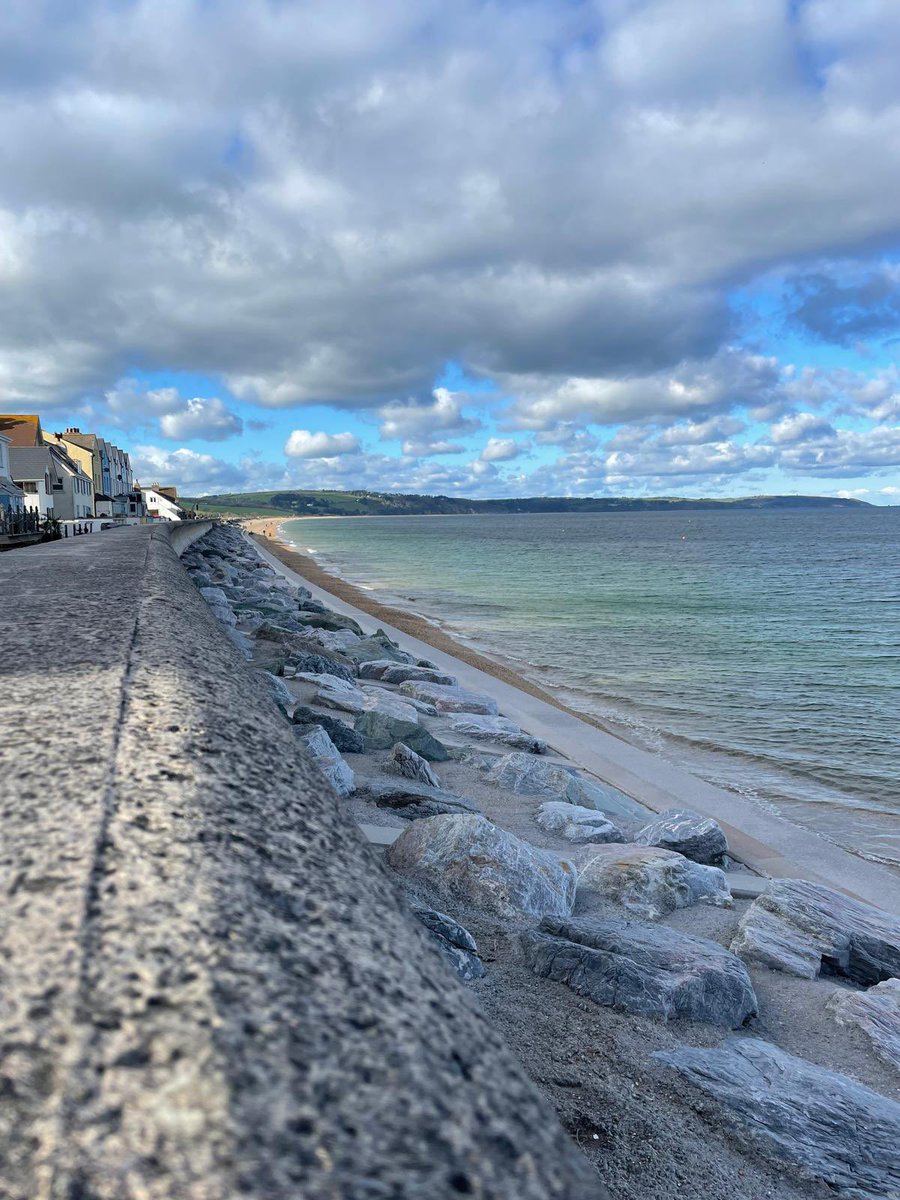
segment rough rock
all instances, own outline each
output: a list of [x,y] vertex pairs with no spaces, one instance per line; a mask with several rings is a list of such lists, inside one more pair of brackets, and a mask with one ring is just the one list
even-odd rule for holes
[[293,677],[298,681],[313,685],[315,689],[315,702],[327,707],[349,712],[357,715],[365,711],[366,706],[364,693],[354,685],[335,675],[303,672],[297,671]]
[[348,655],[358,664],[369,661],[386,659],[400,663],[411,663],[415,660],[411,655],[403,651],[379,629],[375,634],[363,638],[347,651]]
[[544,918],[537,930],[529,930],[521,937],[527,963],[536,974],[557,980],[599,1004],[666,1021],[681,1018],[737,1028],[745,1024],[759,1009],[745,964],[718,943],[668,928],[618,920],[609,921]]
[[230,606],[226,603],[210,603],[210,609],[216,618],[222,623],[227,626],[232,627],[236,626],[238,622],[237,618]]
[[712,865],[720,865],[728,850],[727,838],[718,823],[713,819],[686,810],[668,809],[639,831],[635,838],[637,844],[659,847],[677,852],[698,863]]
[[579,854],[579,888],[596,893],[641,918],[655,920],[672,911],[700,902],[718,906],[731,906],[732,899],[725,875],[720,869],[695,863],[674,852],[627,844],[623,845],[598,845],[587,848]]
[[900,920],[883,911],[824,886],[801,880],[772,881],[764,894],[753,903],[741,921],[731,949],[742,957],[803,978],[814,978],[824,969],[832,973],[844,975],[866,986],[900,975]]
[[409,780],[403,782],[370,778],[355,794],[361,799],[374,803],[381,808],[392,810],[405,819],[414,820],[448,814],[472,813],[479,814],[477,806],[467,799],[454,793]]
[[486,974],[484,966],[478,955],[477,945],[470,932],[452,918],[433,909],[417,903],[412,903],[412,910],[417,919],[425,926],[433,943],[461,979],[468,981],[481,978]]
[[425,729],[417,724],[394,717],[378,711],[365,711],[356,720],[354,724],[355,730],[364,736],[370,749],[375,750],[391,749],[398,742],[402,742],[431,762],[447,761],[450,757],[445,747]]
[[627,840],[621,830],[600,811],[575,805],[562,801],[545,801],[539,808],[535,817],[536,824],[544,830],[558,835],[574,843],[623,843]]
[[840,1025],[856,1025],[868,1036],[876,1054],[900,1071],[900,979],[892,978],[876,985],[861,993],[837,988],[826,1007]]
[[320,629],[310,631],[310,639],[328,651],[342,654],[359,641],[358,635],[349,630],[329,631]]
[[488,773],[488,777],[492,782],[517,794],[531,794],[592,808],[602,808],[607,795],[602,788],[582,779],[575,769],[552,763],[544,762],[530,754],[522,752],[513,752],[504,756],[496,762]]
[[354,789],[354,774],[322,726],[317,725],[310,728],[309,732],[302,734],[299,739],[338,795],[346,796]]
[[319,654],[302,654],[289,657],[286,666],[286,672],[287,677],[298,674],[326,674],[334,676],[352,684],[355,678],[351,669],[332,658]]
[[441,712],[471,712],[497,716],[498,710],[497,702],[488,696],[473,692],[458,686],[442,685],[408,680],[400,685],[401,693],[434,705]]
[[656,1057],[676,1070],[720,1104],[727,1121],[742,1135],[750,1135],[775,1157],[785,1159],[813,1179],[823,1181],[843,1195],[874,1200],[900,1196],[900,1104],[878,1094],[847,1077],[795,1057],[760,1039],[730,1037],[717,1049],[680,1046],[673,1051],[657,1053]]
[[225,592],[221,587],[215,586],[200,586],[200,593],[210,606],[223,605],[228,606],[228,599]]
[[293,723],[301,728],[309,726],[319,725],[325,730],[338,750],[344,753],[366,753],[368,748],[365,737],[343,721],[335,717],[319,713],[306,705],[296,704],[292,717]]
[[398,685],[409,680],[454,686],[458,684],[456,677],[434,669],[412,664],[398,664],[390,660],[377,660],[360,665],[360,676],[367,679],[378,680],[391,684]]
[[399,742],[393,747],[388,760],[387,769],[391,772],[436,788],[440,787],[440,780],[425,759],[403,743]]
[[394,718],[413,724],[418,724],[419,713],[417,707],[406,699],[399,696],[381,687],[365,685],[362,687],[365,697],[365,706],[367,711],[375,711]]
[[296,700],[282,680],[270,672],[264,671],[263,673],[271,690],[275,703],[286,717],[290,718],[296,706]]
[[353,618],[332,612],[319,613],[303,610],[302,617],[303,624],[316,629],[336,632],[342,630],[349,630],[359,637],[364,636],[361,628]]
[[575,895],[576,873],[571,863],[561,862],[476,815],[444,815],[416,821],[387,849],[387,862],[414,884],[425,886],[444,903],[474,906],[501,918],[570,914]]
[[478,740],[492,741],[534,754],[545,754],[548,746],[544,741],[525,732],[513,722],[503,717],[469,713],[465,713],[452,717],[450,727],[453,732]]

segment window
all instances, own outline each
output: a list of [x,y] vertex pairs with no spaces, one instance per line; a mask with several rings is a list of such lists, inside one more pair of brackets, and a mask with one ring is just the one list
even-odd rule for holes
[[23,481],[21,484],[22,490],[27,494],[37,494],[38,489],[37,487],[37,483],[33,481]]

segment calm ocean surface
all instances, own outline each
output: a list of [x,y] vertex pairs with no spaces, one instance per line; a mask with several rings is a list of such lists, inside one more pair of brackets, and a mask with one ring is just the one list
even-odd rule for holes
[[900,866],[900,508],[852,510],[412,517],[287,521],[284,532],[329,570],[368,589],[385,602],[412,609],[530,677],[577,710],[597,715],[629,739],[716,783],[738,791],[861,854]]

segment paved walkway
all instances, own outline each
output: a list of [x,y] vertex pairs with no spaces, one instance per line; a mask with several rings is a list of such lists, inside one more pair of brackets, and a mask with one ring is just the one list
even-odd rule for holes
[[737,795],[700,780],[662,758],[635,747],[555,707],[386,624],[300,577],[254,539],[254,545],[275,571],[294,582],[301,582],[320,600],[336,611],[353,617],[367,632],[379,627],[409,651],[458,676],[461,685],[494,696],[503,715],[542,738],[577,765],[655,811],[684,806],[720,821],[735,856],[754,870],[773,877],[799,877],[838,888],[900,916],[900,874],[859,857]]

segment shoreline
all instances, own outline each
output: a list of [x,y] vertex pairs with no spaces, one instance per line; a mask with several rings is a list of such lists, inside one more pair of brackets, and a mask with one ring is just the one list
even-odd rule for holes
[[900,880],[893,869],[856,855],[812,831],[758,805],[747,798],[706,781],[653,752],[640,748],[600,721],[572,709],[510,669],[459,642],[423,618],[375,601],[370,594],[322,569],[310,556],[290,548],[279,535],[280,518],[253,518],[240,523],[244,531],[276,567],[318,590],[328,607],[384,625],[389,636],[411,639],[419,645],[407,646],[420,656],[434,659],[452,673],[470,678],[465,685],[477,691],[491,691],[501,703],[501,711],[522,727],[540,735],[601,782],[608,783],[652,813],[671,808],[688,809],[716,819],[725,830],[735,858],[760,876],[801,878],[828,885],[900,916]]
[[423,642],[555,708],[576,718],[629,745],[633,744],[620,731],[590,714],[579,711],[563,703],[551,693],[502,662],[487,655],[445,632],[442,628],[418,614],[374,600],[372,594],[326,570],[309,555],[288,545],[279,531],[280,520],[268,518],[242,520],[241,526],[254,537],[263,538],[266,548],[288,567],[339,599]]

